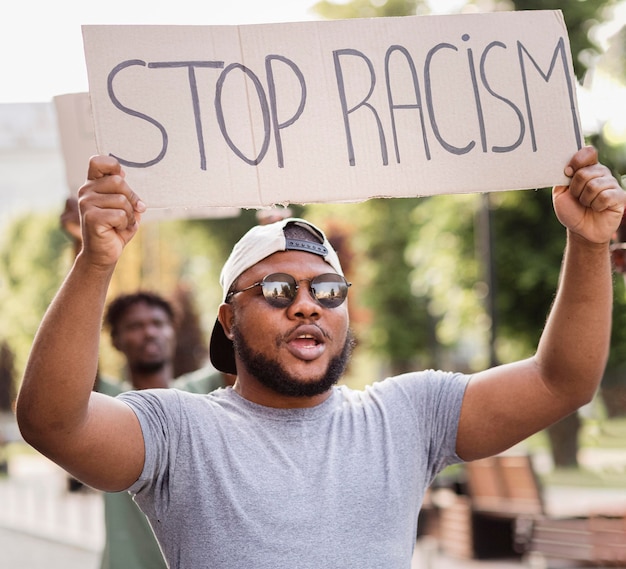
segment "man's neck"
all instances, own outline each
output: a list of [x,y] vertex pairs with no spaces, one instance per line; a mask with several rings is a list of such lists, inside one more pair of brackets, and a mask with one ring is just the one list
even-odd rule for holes
[[139,390],[153,388],[169,388],[173,378],[173,372],[171,366],[166,365],[161,370],[153,372],[131,371],[130,374],[130,380],[134,389]]
[[324,402],[331,394],[333,390],[330,389],[318,395],[307,397],[295,397],[279,394],[265,386],[252,376],[249,375],[244,377],[240,376],[236,379],[233,387],[236,392],[245,399],[257,404],[268,407],[279,408],[305,408],[314,407]]

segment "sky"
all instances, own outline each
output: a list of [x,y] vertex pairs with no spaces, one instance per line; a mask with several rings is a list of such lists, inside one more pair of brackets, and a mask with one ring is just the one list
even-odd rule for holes
[[[45,102],[60,94],[88,91],[88,85],[84,59],[81,24],[167,24],[230,25],[303,21],[320,19],[311,9],[317,0],[107,0],[100,2],[93,0],[21,0],[11,4],[11,9],[0,20],[0,103],[31,102]],[[434,0],[430,2],[433,12],[442,12],[460,8],[465,0]]]
[[[0,103],[49,102],[56,95],[88,91],[87,75],[84,60],[81,24],[156,24],[233,25],[318,20],[318,16],[310,9],[318,0],[78,0],[20,0],[11,4],[11,9],[6,11],[0,19]],[[433,0],[430,7],[434,11],[446,11],[464,4],[466,0]],[[334,0],[336,4],[348,0]]]
[[11,10],[5,12],[0,20],[0,103],[33,102],[50,102],[55,95],[87,91],[88,86],[84,59],[81,24],[167,24],[230,25],[301,21],[320,19],[309,10],[317,0],[101,0],[21,0],[11,3]]

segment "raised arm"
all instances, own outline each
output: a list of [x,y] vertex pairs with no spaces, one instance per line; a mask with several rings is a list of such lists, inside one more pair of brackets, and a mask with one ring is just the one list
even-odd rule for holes
[[612,273],[609,250],[610,241],[621,220],[626,200],[626,194],[606,167],[598,163],[597,152],[591,147],[585,147],[575,154],[564,172],[572,178],[569,186],[558,186],[553,189],[553,200],[556,216],[567,229],[567,242],[557,294],[535,355],[527,360],[501,366],[476,374],[469,383],[463,404],[457,441],[457,453],[464,459],[471,460],[498,453],[575,411],[593,398],[604,372],[610,343],[612,304]]
[[79,190],[79,203],[83,244],[68,275],[48,309],[36,335],[18,397],[17,406],[17,421],[25,440],[83,482],[103,490],[121,490],[137,479],[143,465],[144,450],[140,427],[134,414],[124,403],[92,391],[97,368],[102,315],[109,283],[117,262],[125,246],[136,233],[141,214],[146,208],[125,181],[123,171],[115,159],[98,155],[90,160],[87,183]]

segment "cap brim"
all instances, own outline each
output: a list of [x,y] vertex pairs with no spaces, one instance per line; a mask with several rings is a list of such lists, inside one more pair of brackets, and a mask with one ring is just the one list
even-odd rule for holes
[[209,350],[210,359],[213,366],[218,370],[224,373],[235,375],[237,374],[233,343],[225,334],[221,324],[217,318],[211,336]]

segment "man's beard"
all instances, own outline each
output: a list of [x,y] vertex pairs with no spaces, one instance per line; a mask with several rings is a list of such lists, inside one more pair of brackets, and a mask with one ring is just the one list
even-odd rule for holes
[[293,376],[278,362],[270,359],[260,353],[254,352],[245,339],[235,324],[232,329],[234,349],[239,356],[249,373],[253,375],[260,383],[281,395],[293,397],[311,397],[319,395],[329,390],[342,377],[356,343],[352,330],[348,330],[345,343],[340,354],[332,358],[324,375],[314,381],[301,381]]
[[133,362],[133,364],[129,366],[132,372],[142,374],[151,374],[159,372],[163,370],[166,365],[166,361],[162,360],[157,361],[139,361]]

